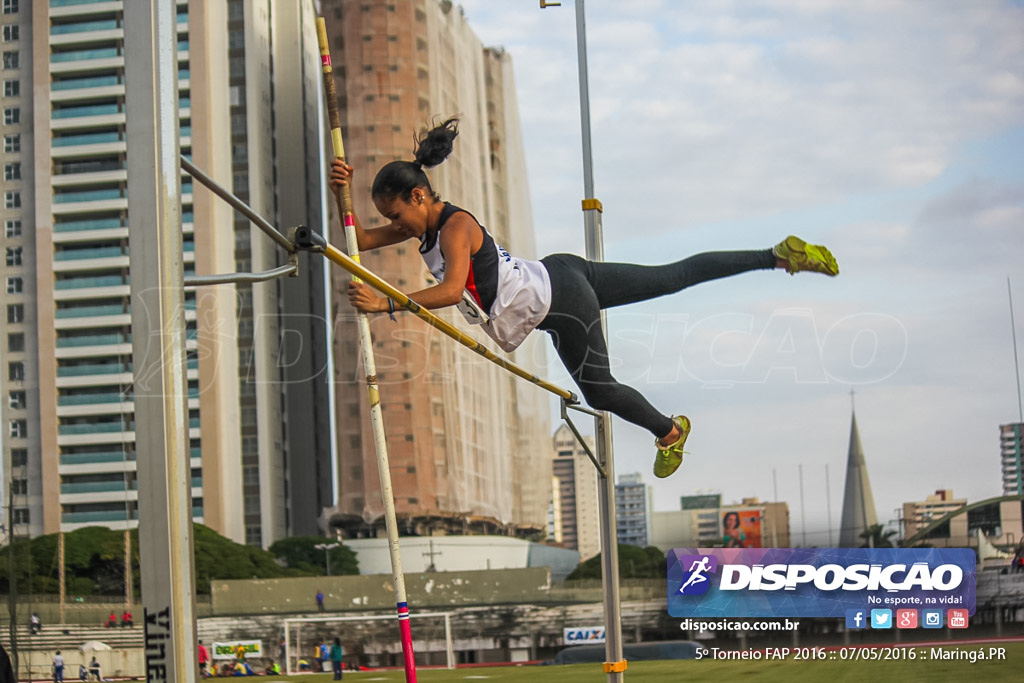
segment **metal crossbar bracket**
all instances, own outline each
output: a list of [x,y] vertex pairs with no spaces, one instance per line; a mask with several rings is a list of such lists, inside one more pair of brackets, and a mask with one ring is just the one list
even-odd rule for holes
[[561,416],[563,420],[573,433],[577,440],[588,456],[602,478],[607,478],[606,469],[599,461],[575,425],[569,417],[568,410],[572,409],[598,417],[601,417],[601,413],[576,405],[571,404],[568,399],[561,400]]

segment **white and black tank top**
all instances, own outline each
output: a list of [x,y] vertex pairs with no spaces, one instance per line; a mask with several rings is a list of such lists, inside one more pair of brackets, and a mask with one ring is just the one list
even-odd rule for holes
[[457,212],[467,213],[480,227],[483,234],[483,242],[479,250],[472,255],[462,303],[457,306],[469,323],[483,325],[483,329],[504,350],[509,352],[515,350],[548,313],[551,302],[551,285],[547,270],[541,262],[513,257],[504,249],[495,243],[491,236],[469,212],[446,202],[442,210],[437,230],[433,234],[427,233],[421,239],[420,252],[429,270],[438,281],[443,281],[445,274],[445,259],[440,247],[440,233],[448,219]]

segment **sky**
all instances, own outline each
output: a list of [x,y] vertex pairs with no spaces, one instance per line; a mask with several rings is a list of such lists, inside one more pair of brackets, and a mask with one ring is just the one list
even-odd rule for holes
[[[616,472],[639,472],[654,490],[654,510],[679,510],[679,496],[718,491],[726,505],[751,496],[789,502],[793,545],[837,544],[853,405],[880,523],[895,524],[900,506],[946,488],[970,502],[1001,494],[998,425],[1020,420],[1009,292],[1014,296],[1019,356],[1024,352],[1024,7],[1009,1],[787,0],[595,0],[585,3],[595,196],[602,202],[605,260],[660,264],[706,250],[768,248],[790,233],[829,247],[839,260],[840,277],[765,271],[708,283],[665,298],[608,312],[610,346],[617,378],[638,388],[664,413],[687,414],[694,423],[682,469],[664,481],[651,475],[654,450],[650,434],[620,419],[613,422]],[[505,47],[513,59],[539,255],[558,252],[584,253],[582,159],[574,3],[541,10],[534,0],[462,0],[464,14],[484,45]],[[553,353],[548,354],[548,378],[572,386]]]

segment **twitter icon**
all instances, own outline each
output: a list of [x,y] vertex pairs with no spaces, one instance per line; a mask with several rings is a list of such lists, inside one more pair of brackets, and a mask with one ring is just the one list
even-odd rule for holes
[[873,609],[871,612],[871,627],[874,629],[892,629],[892,611],[888,609]]

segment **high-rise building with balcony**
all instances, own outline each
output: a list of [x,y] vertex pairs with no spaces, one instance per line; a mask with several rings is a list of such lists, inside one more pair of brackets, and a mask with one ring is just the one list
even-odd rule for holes
[[1019,495],[1024,494],[1024,423],[1010,423],[1000,425],[1000,456],[1002,487],[1003,495]]
[[[127,140],[123,1],[3,0],[4,170],[3,296],[7,319],[3,341],[3,473],[12,501],[15,534],[32,536],[96,523],[121,528],[137,524],[136,458],[133,401],[134,388],[147,380],[133,373],[128,234],[139,227],[127,212],[127,157],[143,140]],[[322,507],[331,502],[329,421],[322,261],[303,258],[299,277],[286,282],[186,290],[184,294],[193,517],[235,540],[265,545],[289,533],[313,533]],[[271,221],[284,225],[320,223],[317,57],[312,0],[285,9],[245,2],[209,3],[177,1],[178,109],[181,151]],[[263,236],[184,174],[181,180],[185,275],[264,270],[286,261]]]
[[[356,168],[352,189],[355,210],[366,229],[385,224],[371,202],[369,188],[377,169],[395,159],[412,159],[413,134],[439,117],[462,116],[453,156],[429,173],[433,187],[443,198],[472,212],[500,244],[522,257],[535,257],[526,172],[509,54],[499,49],[485,49],[456,6],[436,0],[327,0],[321,4],[328,31],[348,162]],[[412,533],[543,533],[547,523],[551,471],[548,395],[457,344],[412,316],[399,314],[395,323],[379,315],[370,319],[397,512],[402,530]],[[339,505],[330,522],[346,536],[378,535],[383,531],[383,512],[354,316],[346,300],[347,274],[336,270],[332,283],[337,306],[335,357],[338,370]],[[414,241],[362,254],[362,263],[398,288],[412,293],[432,283]],[[528,367],[541,364],[543,339],[536,335],[512,355],[513,362]],[[437,313],[490,347],[494,343],[450,309]],[[330,241],[344,249],[345,240],[335,217]]]

